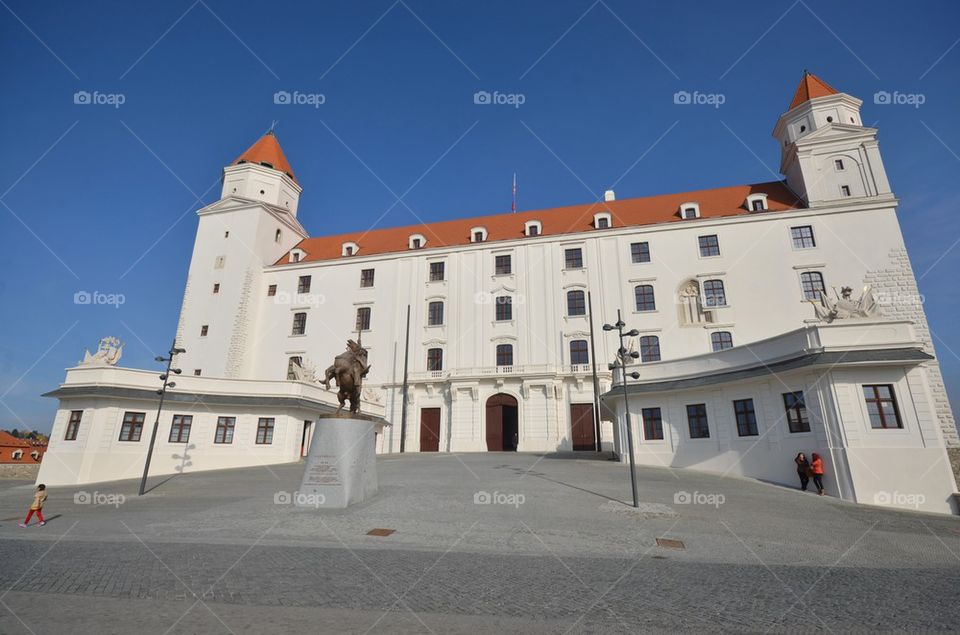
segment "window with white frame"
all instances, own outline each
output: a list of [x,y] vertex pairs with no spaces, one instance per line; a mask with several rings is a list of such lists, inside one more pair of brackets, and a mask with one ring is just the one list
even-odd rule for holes
[[538,236],[542,234],[542,225],[539,221],[534,220],[525,222],[525,235],[529,237],[533,237]]
[[427,241],[425,237],[421,234],[412,234],[408,240],[408,245],[409,249],[419,249],[425,246]]
[[351,256],[356,255],[359,251],[359,245],[354,242],[346,242],[342,244],[342,256]]
[[602,212],[594,214],[594,229],[606,229],[612,227],[612,217],[610,213],[606,212]]
[[816,243],[812,226],[806,225],[808,226],[801,226],[791,227],[791,235],[793,247],[795,249],[808,249],[816,247]]
[[746,203],[747,209],[750,211],[764,211],[768,209],[767,200],[767,193],[754,193],[747,196]]
[[476,243],[483,242],[487,240],[487,231],[485,227],[480,226],[474,227],[470,230],[471,242]]
[[680,205],[679,211],[681,218],[686,220],[695,219],[700,217],[700,211],[699,204],[694,202],[688,202]]
[[826,293],[824,278],[821,272],[817,271],[807,271],[800,274],[801,285],[804,300],[821,302],[821,295]]
[[725,289],[723,281],[718,279],[704,280],[703,287],[703,299],[705,307],[723,307],[727,305],[725,293]]

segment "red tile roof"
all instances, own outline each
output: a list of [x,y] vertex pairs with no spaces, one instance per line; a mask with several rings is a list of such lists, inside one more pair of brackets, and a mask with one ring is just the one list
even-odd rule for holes
[[[359,245],[358,256],[407,251],[409,236],[421,233],[426,239],[425,249],[470,244],[470,229],[482,225],[488,232],[487,242],[524,238],[525,221],[538,220],[542,225],[541,235],[562,235],[594,230],[594,213],[610,212],[612,227],[639,226],[681,221],[678,209],[682,203],[695,202],[699,204],[701,218],[714,218],[750,214],[746,208],[746,196],[755,193],[767,193],[768,210],[779,211],[799,208],[803,205],[782,181],[705,190],[546,209],[460,219],[431,223],[304,239],[295,247],[307,252],[300,262],[329,260],[341,257],[343,243],[354,242]],[[276,264],[287,264],[290,258],[286,254]]]
[[28,448],[32,445],[26,440],[17,438],[5,431],[0,430],[0,446],[9,447],[15,447]]
[[235,165],[247,162],[262,165],[285,173],[296,182],[297,181],[274,133],[270,131],[263,136],[235,160],[230,165]]
[[794,96],[789,108],[791,110],[797,106],[812,99],[838,93],[838,91],[816,76],[805,70],[803,76]]

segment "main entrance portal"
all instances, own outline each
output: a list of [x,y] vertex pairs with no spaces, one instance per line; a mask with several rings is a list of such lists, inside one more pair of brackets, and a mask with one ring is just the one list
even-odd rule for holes
[[518,401],[510,395],[500,393],[492,396],[486,401],[486,438],[488,451],[516,451],[518,443]]

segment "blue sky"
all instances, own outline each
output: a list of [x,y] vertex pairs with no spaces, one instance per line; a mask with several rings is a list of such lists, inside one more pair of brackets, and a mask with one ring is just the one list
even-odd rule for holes
[[[57,402],[43,397],[102,335],[117,335],[126,342],[123,365],[148,368],[174,335],[199,207],[218,198],[220,170],[278,119],[277,134],[304,189],[299,217],[313,235],[509,211],[512,172],[519,172],[521,210],[594,201],[614,182],[620,198],[777,179],[778,149],[769,132],[789,103],[804,68],[864,101],[863,120],[880,128],[881,149],[894,190],[901,199],[900,218],[954,405],[960,405],[960,334],[950,326],[960,307],[954,276],[960,262],[960,128],[957,123],[960,101],[960,6],[955,2],[753,2],[715,3],[555,0],[550,2],[382,0],[303,3],[193,0],[146,3],[0,1],[0,126],[0,334],[0,426],[49,430]],[[78,291],[124,294],[121,307],[74,304]],[[673,95],[680,90],[724,97],[722,106],[674,104]],[[923,96],[922,106],[874,104],[876,91]],[[522,96],[523,105],[475,105],[476,91]],[[273,103],[276,91],[322,96],[322,105]],[[84,90],[105,103],[74,104],[76,92]]]

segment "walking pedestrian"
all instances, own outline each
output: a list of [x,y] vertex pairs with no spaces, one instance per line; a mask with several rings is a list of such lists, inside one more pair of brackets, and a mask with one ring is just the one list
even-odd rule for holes
[[795,458],[797,473],[800,480],[802,491],[807,491],[811,470],[810,463],[804,453],[800,452]]
[[39,484],[36,489],[33,501],[29,509],[28,513],[24,522],[19,524],[20,527],[27,527],[33,515],[36,514],[39,521],[39,525],[42,526],[46,524],[42,514],[43,505],[47,497],[44,484]]
[[823,496],[825,492],[822,481],[824,470],[823,461],[819,454],[815,453],[812,453],[812,461],[811,466],[813,481],[818,490],[818,495]]

